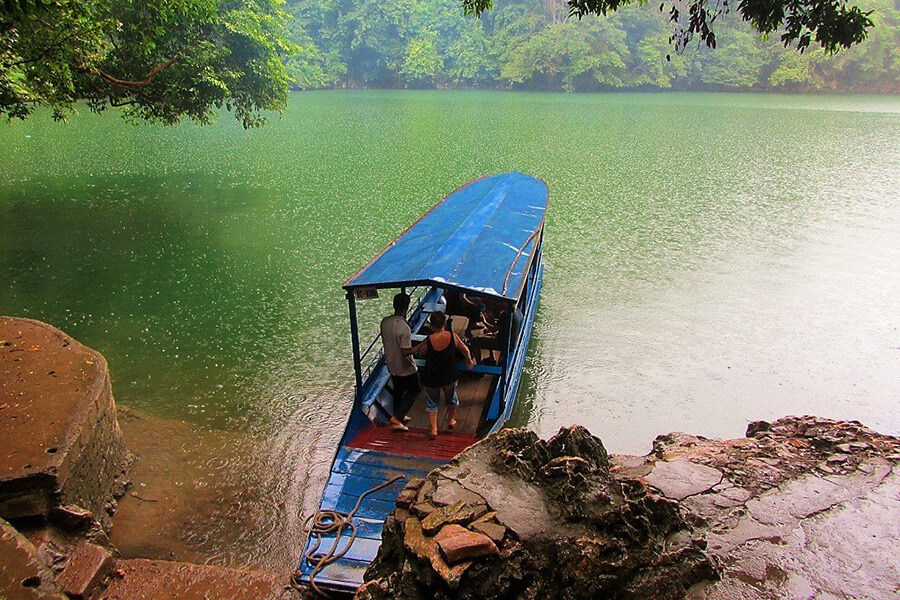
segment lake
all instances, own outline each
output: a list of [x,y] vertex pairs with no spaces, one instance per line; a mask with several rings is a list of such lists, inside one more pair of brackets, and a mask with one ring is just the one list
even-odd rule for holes
[[[48,321],[107,356],[127,443],[137,451],[134,492],[122,500],[112,536],[126,556],[155,556],[287,570],[298,556],[300,514],[315,508],[349,405],[353,383],[343,281],[447,192],[481,175],[517,169],[544,179],[552,190],[546,228],[544,289],[513,422],[548,436],[569,423],[585,424],[614,453],[647,453],[655,436],[675,430],[722,438],[742,436],[748,421],[804,413],[859,421],[886,434],[900,433],[900,97],[697,94],[691,93],[582,95],[488,92],[351,92],[295,93],[286,114],[259,130],[245,131],[225,115],[215,127],[130,125],[113,114],[79,116],[55,125],[46,113],[0,128],[0,313]],[[363,330],[373,333],[391,298],[361,303]]]

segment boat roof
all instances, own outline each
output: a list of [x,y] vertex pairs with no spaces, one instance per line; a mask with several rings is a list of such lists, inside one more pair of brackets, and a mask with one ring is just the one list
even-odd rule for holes
[[518,298],[542,230],[548,199],[548,187],[543,181],[520,172],[510,172],[481,178],[456,189],[414,223],[344,284],[346,290],[364,287],[384,288],[431,284],[509,300]]

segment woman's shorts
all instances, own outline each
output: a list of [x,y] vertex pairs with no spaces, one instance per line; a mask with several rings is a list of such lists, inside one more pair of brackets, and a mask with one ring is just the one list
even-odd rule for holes
[[437,412],[441,393],[443,390],[444,397],[448,404],[455,406],[459,406],[459,401],[457,393],[457,382],[452,383],[441,387],[425,387],[426,395],[426,412]]

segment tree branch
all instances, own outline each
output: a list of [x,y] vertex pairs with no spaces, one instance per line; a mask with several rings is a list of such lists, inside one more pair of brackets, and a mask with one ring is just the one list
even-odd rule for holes
[[129,81],[119,79],[100,70],[96,70],[96,74],[103,80],[110,84],[120,87],[129,88],[141,88],[149,86],[156,75],[179,60],[181,53],[178,53],[172,58],[152,68],[148,73],[144,80],[140,81]]

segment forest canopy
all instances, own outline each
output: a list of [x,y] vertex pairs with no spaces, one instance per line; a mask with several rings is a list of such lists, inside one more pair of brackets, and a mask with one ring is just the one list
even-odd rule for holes
[[287,9],[292,13],[291,38],[303,50],[287,62],[294,86],[303,89],[338,87],[488,88],[581,91],[612,90],[751,90],[900,92],[900,15],[889,0],[860,0],[860,10],[875,22],[864,41],[836,54],[814,43],[801,52],[777,36],[765,36],[735,12],[719,15],[715,22],[716,49],[710,49],[700,36],[678,52],[671,15],[656,2],[624,6],[603,18],[591,14],[580,18],[570,16],[570,6],[563,0],[499,0],[478,19],[468,18],[459,11],[459,0],[399,0],[386,4],[377,0],[306,0],[289,2]]
[[[862,0],[858,8],[837,0],[740,0],[734,7],[708,8],[703,0],[686,0],[681,4],[629,4],[627,0],[439,0],[143,0],[0,0],[0,117],[25,119],[38,105],[51,108],[55,118],[65,118],[82,99],[95,111],[122,106],[127,117],[173,124],[186,117],[207,123],[221,108],[229,109],[246,128],[261,124],[264,112],[285,108],[289,89],[376,87],[543,89],[573,91],[632,89],[747,89],[897,91],[900,87],[900,20],[891,0]],[[833,50],[850,46],[850,50],[831,56]],[[465,15],[466,10],[482,14],[480,18]]]

